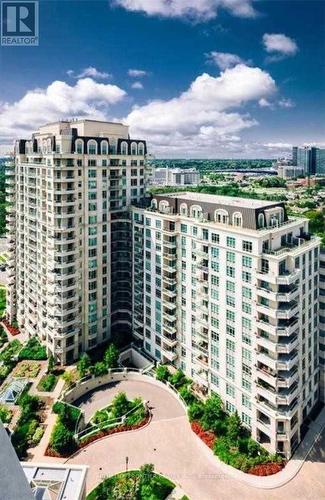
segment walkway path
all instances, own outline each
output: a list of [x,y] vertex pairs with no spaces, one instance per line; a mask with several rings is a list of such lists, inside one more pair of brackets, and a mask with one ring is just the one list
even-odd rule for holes
[[[324,476],[325,472],[324,459],[324,451],[320,451],[317,443],[298,475],[283,487],[271,490],[258,489],[238,481],[238,470],[229,475],[227,466],[218,462],[211,452],[197,437],[191,430],[183,408],[174,397],[164,389],[142,381],[124,381],[92,392],[90,400],[81,398],[79,404],[89,416],[95,411],[109,403],[114,395],[121,390],[125,391],[130,398],[139,395],[150,401],[149,406],[153,407],[153,419],[149,426],[135,431],[113,435],[93,443],[73,457],[68,463],[88,465],[87,491],[93,489],[104,477],[124,470],[126,457],[129,459],[129,469],[138,468],[145,463],[154,463],[156,471],[168,477],[183,489],[191,500],[253,499],[282,500],[320,500],[325,498]],[[324,445],[324,436],[319,443]],[[258,478],[252,477],[252,480],[258,482]]]

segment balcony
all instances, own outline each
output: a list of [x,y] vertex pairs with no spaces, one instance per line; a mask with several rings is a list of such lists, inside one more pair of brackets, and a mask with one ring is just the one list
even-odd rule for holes
[[281,359],[278,359],[277,364],[277,369],[280,370],[290,370],[296,366],[298,362],[298,354],[296,351],[296,353],[289,355],[283,355]]
[[282,339],[280,343],[279,341],[276,345],[276,351],[279,353],[284,353],[288,354],[292,352],[298,346],[299,342],[298,336],[296,335],[292,335],[294,336],[290,338]]
[[284,303],[279,306],[274,308],[264,304],[256,303],[256,308],[259,313],[274,319],[290,319],[299,313],[299,307],[297,303],[289,304]]
[[289,285],[294,284],[300,275],[301,271],[297,269],[291,271],[287,271],[282,274],[278,274],[272,273],[266,270],[261,270],[256,272],[256,278],[276,285]]
[[165,357],[171,362],[175,361],[177,358],[177,352],[170,348],[163,346],[161,351],[163,356]]
[[291,387],[292,384],[297,382],[299,378],[299,373],[297,369],[295,369],[289,372],[287,371],[282,372],[278,372],[278,375],[277,384],[279,388],[287,388]]
[[[163,343],[172,348],[176,346],[178,342],[176,336],[176,334],[168,334],[164,332],[162,337]],[[165,328],[164,328],[165,330],[167,329]]]
[[279,393],[277,397],[277,403],[283,405],[291,405],[295,399],[298,395],[299,391],[299,387],[298,386],[294,386],[294,387],[286,391],[282,391],[282,393]]

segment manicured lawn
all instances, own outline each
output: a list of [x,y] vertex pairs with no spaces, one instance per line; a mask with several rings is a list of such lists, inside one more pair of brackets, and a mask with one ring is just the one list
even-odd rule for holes
[[154,473],[149,474],[146,478],[146,473],[136,470],[137,471],[124,472],[113,476],[106,479],[99,485],[87,496],[86,500],[112,500],[122,498],[145,500],[163,500],[172,492],[175,487],[174,483],[162,476]]
[[58,381],[58,376],[57,376],[53,374],[47,374],[42,377],[37,387],[38,390],[41,391],[48,392],[52,392],[54,389]]
[[19,354],[19,359],[26,360],[43,360],[47,359],[46,349],[44,345],[42,345],[37,337],[33,337],[28,340],[28,341]]

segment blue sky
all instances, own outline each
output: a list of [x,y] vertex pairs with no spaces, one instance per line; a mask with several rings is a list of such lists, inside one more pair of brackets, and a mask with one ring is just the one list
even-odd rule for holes
[[273,157],[287,153],[291,144],[314,143],[324,144],[325,60],[325,2],[309,0],[271,1],[235,0],[183,0],[180,7],[178,0],[46,1],[40,1],[40,42],[38,47],[0,47],[0,151],[5,152],[15,137],[26,136],[43,122],[61,118],[85,116],[126,121],[131,127],[131,134],[148,140],[151,152],[160,157],[252,157]]

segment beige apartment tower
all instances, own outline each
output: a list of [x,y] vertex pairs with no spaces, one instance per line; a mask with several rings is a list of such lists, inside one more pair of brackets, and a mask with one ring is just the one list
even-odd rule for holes
[[74,120],[57,122],[43,126],[28,140],[17,140],[14,160],[7,163],[7,199],[9,203],[7,219],[9,250],[9,279],[7,313],[9,319],[30,335],[37,335],[46,343],[49,353],[53,354],[58,362],[65,364],[76,359],[82,351],[90,349],[107,340],[116,333],[131,335],[131,254],[132,248],[129,206],[143,198],[146,181],[146,169],[145,165],[146,141],[130,139],[127,125],[90,120]]
[[195,193],[154,195],[148,208],[133,207],[134,274],[133,313],[134,334],[153,358],[180,368],[193,379],[202,394],[218,393],[222,398],[228,411],[237,411],[244,424],[251,429],[253,437],[272,452],[277,452],[288,458],[300,442],[304,429],[304,422],[319,399],[319,366],[318,287],[320,242],[309,234],[307,219],[288,218],[284,203],[226,197]]

